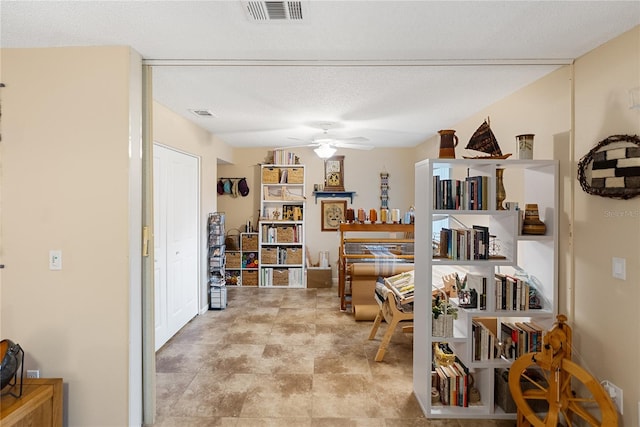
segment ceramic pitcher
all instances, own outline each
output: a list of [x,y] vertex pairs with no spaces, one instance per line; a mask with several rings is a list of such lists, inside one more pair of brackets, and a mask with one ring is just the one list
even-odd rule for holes
[[455,130],[441,130],[438,132],[440,135],[440,141],[439,158],[448,158],[455,159],[455,148],[458,143],[458,138],[455,134]]

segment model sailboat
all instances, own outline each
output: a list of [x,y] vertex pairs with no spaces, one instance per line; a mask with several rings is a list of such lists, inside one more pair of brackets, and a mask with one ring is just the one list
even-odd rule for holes
[[502,154],[501,150],[496,138],[491,129],[489,118],[486,119],[475,132],[470,139],[465,149],[475,150],[487,154],[486,156],[466,157],[464,158],[481,159],[505,159],[512,155],[510,154]]

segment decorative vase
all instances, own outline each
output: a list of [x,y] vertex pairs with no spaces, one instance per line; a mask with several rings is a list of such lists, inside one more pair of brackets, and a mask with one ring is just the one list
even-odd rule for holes
[[518,159],[522,159],[527,160],[533,159],[533,152],[534,134],[524,134],[516,136],[517,146]]
[[503,181],[503,177],[504,169],[502,168],[497,168],[496,171],[496,210],[506,210],[503,206],[503,202],[506,198],[506,194]]
[[538,204],[526,204],[525,208],[523,225],[522,230],[522,234],[529,235],[544,235],[546,232],[546,225],[539,218]]

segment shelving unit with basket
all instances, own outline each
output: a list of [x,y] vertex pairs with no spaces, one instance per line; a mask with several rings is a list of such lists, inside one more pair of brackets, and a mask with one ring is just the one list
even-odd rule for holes
[[260,257],[259,282],[260,287],[305,287],[305,224],[304,220],[306,200],[305,193],[305,167],[301,165],[261,165],[261,172],[262,179],[261,188],[261,217],[259,225],[259,253]]
[[[432,288],[415,286],[414,392],[427,418],[474,418],[515,419],[516,415],[506,404],[505,393],[509,393],[502,380],[504,373],[519,354],[533,350],[542,332],[552,326],[557,312],[557,283],[558,165],[556,161],[475,159],[434,159],[416,163],[415,283],[432,283]],[[520,221],[522,211],[499,209],[496,202],[498,193],[498,169],[508,184],[507,200],[518,200],[520,207],[527,203],[537,203],[546,227],[545,235],[522,235]],[[478,177],[479,187],[471,199],[485,201],[482,208],[465,203],[442,203],[448,180],[465,189],[452,193],[452,197],[469,201],[471,185],[466,183],[473,177]],[[453,328],[434,327],[443,319],[443,314],[449,315],[448,320],[453,322]]]

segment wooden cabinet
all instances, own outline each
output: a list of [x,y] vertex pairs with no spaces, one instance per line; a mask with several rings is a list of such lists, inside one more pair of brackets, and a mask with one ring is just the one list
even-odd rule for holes
[[306,286],[305,275],[306,262],[305,249],[305,169],[304,165],[294,164],[290,165],[261,165],[262,180],[261,189],[261,214],[259,232],[259,286],[264,287],[287,287],[298,288]]
[[23,386],[23,393],[21,397],[17,399],[9,395],[2,396],[1,401],[0,424],[4,427],[25,427],[29,426],[48,427],[62,427],[63,413],[63,380],[60,378],[42,378],[38,379],[24,379]]
[[[417,163],[415,169],[416,225],[414,339],[414,392],[427,418],[474,418],[515,419],[516,414],[505,409],[500,396],[505,389],[501,383],[502,374],[513,363],[516,339],[507,336],[512,327],[518,329],[516,336],[532,337],[530,329],[522,336],[520,329],[531,324],[541,326],[543,331],[553,324],[557,310],[558,163],[554,161],[527,160],[434,159]],[[432,402],[432,387],[438,387],[447,380],[434,353],[442,345],[446,345],[469,370],[473,378],[473,396],[479,396],[479,401]],[[457,318],[445,334],[440,330],[432,312],[433,290],[443,286],[444,278],[455,274],[472,280],[479,296],[477,305],[461,304],[461,299],[453,296],[448,300],[457,311]],[[537,204],[546,228],[545,235],[523,235],[520,220],[522,211],[498,209],[497,201],[505,196],[498,178],[501,174],[506,190],[506,201],[517,202],[522,210],[528,204]],[[449,181],[451,189],[463,187],[462,193],[452,190],[451,195],[459,199],[446,203]],[[473,187],[468,183],[474,176],[481,193],[469,194]],[[487,246],[475,246],[483,234],[490,239]],[[532,342],[521,338],[516,349],[521,350]],[[506,285],[501,281],[510,278]],[[458,249],[452,253],[452,245]],[[448,238],[453,233],[458,237]]]
[[360,223],[343,223],[339,225],[340,239],[338,274],[338,288],[341,310],[346,310],[352,293],[349,285],[351,278],[351,266],[356,263],[412,263],[414,258],[414,241],[413,236],[414,224]]

